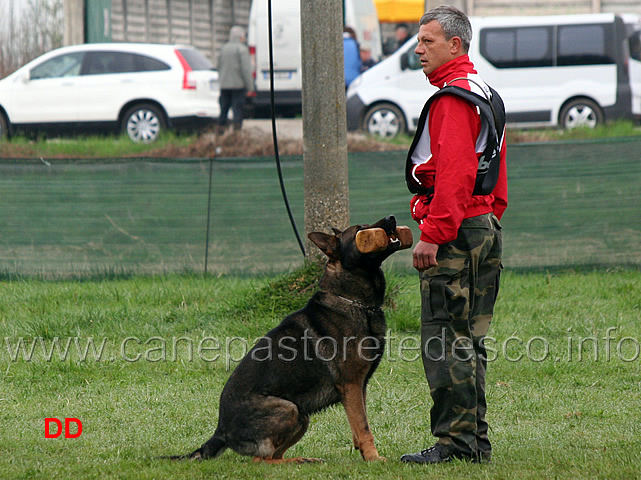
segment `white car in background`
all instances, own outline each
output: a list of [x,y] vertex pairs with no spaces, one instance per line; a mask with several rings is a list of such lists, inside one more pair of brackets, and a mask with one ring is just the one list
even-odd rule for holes
[[209,60],[192,46],[131,43],[105,43],[101,44],[84,44],[56,49],[35,59],[0,81],[0,139],[21,130],[82,130],[123,131],[135,142],[149,143],[155,141],[164,129],[208,125],[219,116],[219,89],[218,74]]

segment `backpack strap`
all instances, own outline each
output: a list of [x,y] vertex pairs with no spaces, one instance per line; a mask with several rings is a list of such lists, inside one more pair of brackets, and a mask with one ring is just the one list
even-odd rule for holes
[[[478,107],[481,115],[489,126],[489,131],[487,145],[480,157],[473,195],[486,195],[492,192],[498,180],[500,165],[500,154],[502,137],[505,126],[505,111],[503,101],[495,90],[488,86],[492,96],[490,97],[485,93],[485,89],[475,80],[461,77],[453,80],[446,86],[434,93],[427,101],[421,113],[415,136],[411,145],[406,162],[406,181],[409,191],[416,194],[432,194],[428,190],[417,184],[412,175],[413,164],[411,158],[423,132],[431,104],[439,96],[445,94],[455,94],[469,101]],[[477,85],[486,96],[482,96],[471,91],[451,84],[451,83],[458,80],[467,80]]]

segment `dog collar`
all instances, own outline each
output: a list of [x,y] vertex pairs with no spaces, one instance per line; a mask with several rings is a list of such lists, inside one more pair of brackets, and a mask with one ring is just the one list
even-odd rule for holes
[[328,292],[322,291],[323,294],[334,297],[345,303],[349,304],[350,306],[357,307],[364,310],[378,313],[378,312],[382,313],[383,311],[381,307],[370,306],[363,303],[359,301],[347,298],[340,295]]

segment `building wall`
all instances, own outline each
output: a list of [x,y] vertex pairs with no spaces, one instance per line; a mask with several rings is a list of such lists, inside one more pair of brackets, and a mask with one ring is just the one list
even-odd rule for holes
[[641,1],[637,0],[523,0],[465,0],[467,15],[535,15],[558,14],[593,13],[634,13],[641,14]]
[[184,43],[194,45],[216,63],[216,53],[228,38],[229,29],[236,24],[247,26],[251,0],[112,0],[111,17],[111,41],[169,43]]
[[[194,45],[209,57],[215,65],[218,51],[227,40],[229,29],[236,24],[247,27],[251,0],[111,0],[111,41],[174,43],[186,43]],[[462,9],[469,15],[533,15],[610,12],[617,13],[636,13],[641,15],[641,0],[449,0],[449,3]],[[65,12],[65,44],[79,43],[81,38],[87,38],[82,11],[85,3],[92,0],[64,0]],[[394,26],[383,24],[382,28],[384,39],[393,35]],[[426,9],[442,4],[444,0],[425,0]],[[415,31],[415,25],[410,25],[410,30]]]

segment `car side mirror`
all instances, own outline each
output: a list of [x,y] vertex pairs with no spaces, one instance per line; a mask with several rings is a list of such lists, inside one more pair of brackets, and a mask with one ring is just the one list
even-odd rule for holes
[[29,81],[31,80],[31,76],[30,72],[27,71],[22,73],[19,78],[21,82],[25,84],[30,82]]

